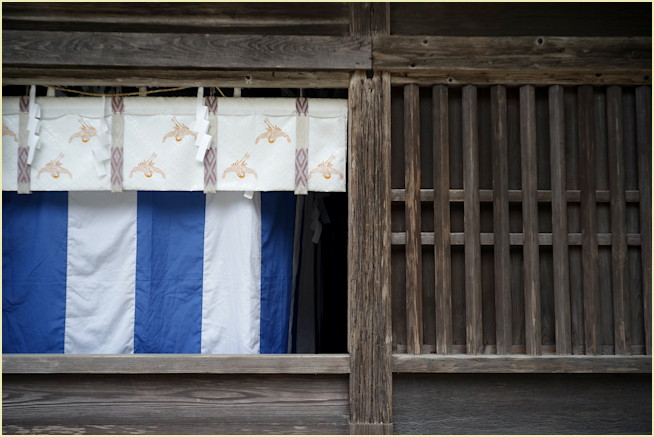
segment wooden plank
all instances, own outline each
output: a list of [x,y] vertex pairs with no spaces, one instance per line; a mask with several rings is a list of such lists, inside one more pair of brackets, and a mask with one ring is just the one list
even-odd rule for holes
[[390,77],[388,73],[374,73],[369,79],[364,71],[355,71],[352,76],[348,93],[349,117],[349,136],[348,209],[349,213],[348,234],[348,263],[350,347],[351,364],[350,383],[350,423],[392,423],[392,378],[390,358],[392,352],[391,331],[390,222],[390,151],[391,147],[390,120]]
[[573,71],[565,73],[533,69],[522,71],[508,71],[476,70],[469,72],[464,70],[435,72],[428,71],[412,72],[402,72],[392,73],[392,86],[401,86],[411,82],[423,86],[448,85],[453,86],[469,85],[482,86],[496,85],[516,86],[529,84],[539,86],[557,85],[575,86],[591,84],[596,86],[615,85],[627,86],[642,85],[651,85],[652,81],[650,72],[636,71],[615,71],[598,73],[579,71]]
[[465,196],[464,207],[465,257],[466,327],[466,342],[469,354],[474,355],[480,354],[483,346],[482,341],[482,306],[480,230],[479,183],[478,123],[477,102],[477,89],[472,86],[464,86],[463,91],[462,113],[463,129],[463,160],[464,190]]
[[421,229],[421,206],[419,197],[420,183],[420,147],[419,88],[415,85],[407,85],[404,89],[404,138],[405,160],[405,183],[407,197],[405,207],[407,236],[406,243],[406,277],[407,347],[408,353],[419,354],[422,341],[422,274]]
[[3,35],[3,66],[83,67],[177,68],[188,69],[208,68],[257,69],[277,68],[294,69],[313,69],[346,70],[371,68],[370,54],[370,40],[366,38],[345,36],[253,35],[181,34],[170,33],[84,32],[13,31],[4,30]]
[[348,27],[348,9],[345,3],[296,4],[291,7],[281,3],[265,2],[251,3],[162,3],[153,8],[145,3],[43,3],[27,3],[3,5],[3,29],[26,30],[34,29],[58,31],[89,31],[128,32],[136,30],[140,32],[215,33],[227,33],[240,34],[253,33],[307,35],[346,35]]
[[201,434],[229,433],[246,434],[277,430],[282,433],[319,433],[330,430],[345,434],[348,430],[348,401],[347,377],[342,375],[4,375],[3,380],[3,426],[25,427],[46,426],[77,428],[77,433],[92,426],[111,426],[107,430],[117,431],[131,429],[131,433],[161,432],[184,429],[185,425]]
[[570,303],[570,293],[567,210],[566,191],[565,130],[564,91],[562,86],[554,86],[549,89],[550,139],[552,202],[553,281],[555,304],[555,316],[556,350],[558,355],[571,355],[572,349]]
[[3,354],[2,361],[2,374],[64,374],[68,373],[81,374],[174,374],[186,373],[207,374],[230,374],[239,373],[264,374],[349,374],[349,354],[303,355],[184,355],[162,354],[108,355],[67,355],[45,354]]
[[607,89],[607,114],[609,178],[611,194],[611,208],[612,264],[611,268],[612,276],[613,306],[614,336],[615,355],[630,355],[630,346],[628,340],[628,316],[627,312],[629,308],[628,293],[627,259],[626,216],[626,205],[624,193],[624,183],[625,171],[623,147],[623,132],[622,91],[620,87],[613,86]]
[[599,74],[610,73],[619,70],[644,76],[651,74],[651,37],[645,37],[477,37],[409,36],[390,35],[374,37],[372,55],[374,68],[398,72],[425,72],[455,75],[460,72],[485,71],[505,74],[520,71],[526,75],[528,70],[535,77],[545,74],[567,77],[582,72]]
[[[465,244],[465,234],[461,232],[454,232],[450,234],[450,246],[459,246]],[[568,246],[581,246],[583,242],[582,234],[577,232],[576,233],[570,232],[567,237],[567,242]],[[406,244],[406,234],[403,232],[393,232],[391,235],[391,245],[402,245]],[[520,233],[509,233],[509,244],[512,246],[520,246],[524,244],[524,234]],[[553,237],[551,233],[538,233],[538,244],[541,246],[552,246],[553,242]],[[484,246],[495,245],[494,233],[480,233],[480,244]],[[607,233],[599,233],[597,236],[597,244],[600,246],[610,246],[612,242],[611,234]],[[433,245],[435,241],[435,237],[433,232],[421,232],[421,243],[424,245]],[[641,245],[641,234],[627,234],[627,246],[637,246]]]
[[520,120],[523,199],[522,203],[523,217],[523,232],[524,236],[523,247],[525,307],[525,333],[527,354],[534,355],[540,355],[541,339],[541,313],[538,233],[538,213],[536,197],[537,187],[536,115],[535,110],[535,91],[533,86],[525,86],[520,88],[520,101],[521,115]]
[[435,233],[434,237],[436,301],[436,352],[440,354],[448,354],[452,352],[453,339],[452,332],[451,261],[450,238],[450,208],[449,197],[450,175],[449,110],[448,91],[447,87],[441,85],[433,88],[433,136],[434,188],[433,193],[434,201]]
[[495,295],[496,325],[496,345],[498,354],[510,354],[512,343],[511,299],[510,280],[509,221],[508,159],[506,89],[502,86],[494,86],[491,91],[492,142],[493,152],[493,208],[494,230]]
[[109,68],[57,68],[40,67],[30,68],[5,66],[2,71],[3,85],[41,85],[78,86],[82,84],[90,86],[131,86],[168,87],[189,86],[255,88],[347,88],[349,83],[349,72],[304,71],[216,70],[192,70]]
[[638,162],[639,186],[641,194],[640,217],[642,241],[641,256],[642,263],[643,305],[646,355],[652,355],[651,347],[652,339],[651,335],[652,317],[652,217],[652,209],[651,188],[652,184],[651,171],[652,160],[651,117],[651,87],[639,87],[636,91]]
[[567,356],[543,355],[539,356],[517,355],[509,356],[487,355],[479,356],[455,355],[441,356],[431,355],[415,356],[399,354],[393,354],[393,372],[400,373],[651,373],[652,367],[651,357],[647,356],[618,357],[614,356]]
[[594,103],[593,88],[589,86],[583,86],[578,88],[578,121],[581,203],[582,251],[583,293],[584,315],[585,349],[587,355],[596,355],[600,353],[600,331],[598,281],[598,269],[597,225],[595,193],[595,154]]
[[[565,201],[569,203],[579,203],[581,199],[580,190],[566,190],[564,194]],[[539,203],[545,203],[552,202],[552,190],[537,190],[536,198]],[[463,202],[465,197],[462,189],[449,189],[449,198],[450,202]],[[638,203],[640,200],[640,194],[638,190],[625,190],[624,193],[626,202],[631,203]],[[394,202],[404,202],[406,198],[405,190],[401,189],[391,189],[391,200]],[[493,190],[481,189],[479,191],[480,202],[494,202],[494,197]],[[430,202],[434,201],[434,191],[431,189],[420,189],[420,200],[423,202]],[[596,190],[596,201],[599,203],[603,202],[606,203],[610,202],[610,190]],[[522,190],[508,190],[508,202],[521,202],[523,195]]]
[[350,435],[393,435],[393,424],[366,423],[350,423]]

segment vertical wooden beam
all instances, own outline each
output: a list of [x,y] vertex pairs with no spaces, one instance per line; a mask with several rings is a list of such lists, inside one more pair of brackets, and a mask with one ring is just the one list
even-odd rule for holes
[[652,164],[651,87],[646,86],[636,88],[636,97],[638,160],[640,199],[640,213],[641,247],[643,295],[644,303],[643,309],[644,315],[645,341],[646,355],[652,355],[651,344],[652,310],[651,306],[652,298],[652,182],[651,174]]
[[520,110],[521,153],[522,171],[522,189],[523,197],[522,201],[524,242],[523,247],[524,272],[525,310],[525,327],[526,353],[532,355],[539,355],[541,351],[541,320],[539,258],[537,193],[537,161],[536,138],[535,91],[534,86],[523,86],[520,90]]
[[582,257],[584,316],[585,348],[587,356],[600,354],[601,348],[599,335],[600,329],[598,277],[598,258],[596,205],[595,158],[594,97],[592,86],[581,86],[578,90],[578,101],[579,167],[580,175],[582,242]]
[[434,197],[435,239],[434,243],[435,257],[436,327],[436,353],[441,354],[452,354],[452,307],[451,284],[450,215],[449,192],[450,183],[449,124],[449,113],[448,88],[443,85],[433,87],[433,150],[434,172]]
[[555,306],[555,327],[556,349],[557,355],[568,355],[572,353],[571,317],[570,283],[569,275],[568,226],[568,217],[566,193],[567,188],[566,179],[566,164],[564,92],[563,86],[557,85],[549,88],[550,147],[552,202],[553,266],[553,282]]
[[[351,76],[348,94],[349,115],[348,224],[348,301],[349,347],[351,359],[350,380],[350,434],[392,434],[392,369],[391,365],[392,345],[391,294],[391,197],[391,89],[390,73],[355,71]],[[350,3],[350,33],[353,37],[390,34],[390,12],[388,4]]]
[[481,354],[483,348],[482,321],[481,253],[480,242],[479,172],[478,131],[477,87],[472,86],[464,86],[462,106],[463,140],[464,205],[465,263],[466,325],[466,335],[467,353],[474,355]]
[[404,86],[404,133],[406,201],[405,208],[406,220],[406,301],[407,323],[407,353],[412,354],[420,354],[422,338],[422,265],[421,220],[420,185],[420,141],[419,88],[415,83]]
[[512,332],[510,273],[509,213],[508,188],[508,147],[507,124],[507,107],[506,88],[502,86],[494,86],[491,90],[491,109],[493,172],[493,210],[494,226],[495,302],[496,338],[497,354],[511,354],[513,340]]
[[625,169],[624,160],[622,106],[622,88],[618,86],[609,86],[607,90],[607,120],[608,142],[608,157],[610,192],[612,269],[614,337],[615,355],[627,355],[631,353],[628,337],[627,323],[629,319],[627,312],[629,308],[628,297],[627,256],[626,221],[626,209],[624,187]]

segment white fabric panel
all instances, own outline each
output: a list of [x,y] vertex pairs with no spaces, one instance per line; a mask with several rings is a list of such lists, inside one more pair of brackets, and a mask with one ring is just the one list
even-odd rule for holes
[[345,116],[334,118],[322,118],[309,116],[309,141],[308,168],[307,173],[309,191],[330,192],[344,192],[346,188],[346,176],[347,150],[345,146],[347,139],[347,120]]
[[13,97],[8,97],[2,99],[2,108],[3,114],[2,121],[3,125],[2,146],[2,189],[8,191],[13,191],[17,190],[17,161],[19,142],[19,98]]
[[133,335],[134,329],[136,265],[137,212],[137,193],[112,193],[76,192],[69,195],[65,338],[64,353],[133,353],[134,347]]
[[218,193],[206,195],[204,263],[201,354],[242,354],[259,353],[259,333],[261,260],[261,235],[260,198],[258,194],[252,199],[247,199],[240,193]]
[[34,159],[31,166],[31,190],[36,191],[91,191],[111,189],[109,161],[105,161],[101,164],[105,170],[105,175],[99,176],[96,169],[97,160],[93,152],[93,148],[102,147],[109,151],[108,147],[102,144],[100,139],[101,123],[105,121],[109,134],[111,130],[111,123],[109,99],[105,99],[104,106],[102,98],[41,97],[36,99],[37,104],[41,105],[40,138],[39,148],[35,152]]
[[295,114],[296,110],[296,99],[292,98],[218,98],[217,115],[238,115],[243,116],[258,115],[262,115],[274,117],[277,116],[291,116]]

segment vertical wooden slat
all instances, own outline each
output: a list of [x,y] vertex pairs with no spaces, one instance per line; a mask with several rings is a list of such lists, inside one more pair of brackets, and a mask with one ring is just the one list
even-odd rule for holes
[[434,194],[435,242],[434,246],[435,256],[436,323],[436,352],[440,354],[448,354],[452,352],[452,307],[451,284],[450,217],[449,195],[450,179],[448,87],[440,85],[433,88],[433,145],[434,167]]
[[508,183],[508,148],[507,125],[507,107],[506,88],[502,86],[495,86],[491,90],[492,155],[493,159],[493,196],[494,242],[495,285],[496,337],[497,354],[511,354],[512,342],[511,293],[510,284],[510,266],[509,220]]
[[467,353],[474,355],[480,354],[483,348],[482,317],[482,295],[481,272],[479,185],[478,121],[477,102],[477,89],[473,86],[464,86],[463,91],[462,111],[463,133],[463,157],[464,195],[465,269],[466,319],[466,335]]
[[419,87],[415,84],[409,84],[404,87],[404,131],[405,157],[406,217],[406,255],[407,265],[406,269],[407,335],[407,353],[412,354],[420,354],[422,339],[422,270],[421,221],[420,186],[420,136],[419,103]]
[[601,348],[599,334],[600,330],[598,276],[598,259],[596,206],[595,157],[594,98],[592,86],[581,86],[578,90],[578,101],[579,167],[580,177],[581,205],[582,255],[585,348],[587,356],[600,354]]
[[568,355],[572,353],[570,284],[569,277],[568,226],[566,191],[566,178],[564,104],[564,88],[558,85],[549,88],[550,140],[551,181],[552,195],[552,223],[553,245],[553,282],[555,305],[555,321],[556,349],[557,355]]
[[638,152],[638,163],[640,198],[641,236],[641,253],[643,276],[642,280],[643,286],[643,305],[646,355],[651,355],[651,342],[652,310],[651,306],[652,298],[652,201],[651,186],[652,182],[651,173],[652,157],[651,120],[651,87],[642,86],[636,89],[637,136]]
[[627,245],[625,225],[626,225],[626,209],[624,189],[624,173],[625,169],[623,147],[622,90],[620,86],[612,86],[607,88],[607,121],[608,143],[608,157],[610,192],[612,260],[613,314],[614,326],[614,342],[616,355],[627,355],[631,353],[627,335],[628,311]]
[[523,228],[524,238],[523,249],[524,271],[525,309],[525,327],[526,353],[532,355],[539,355],[541,350],[541,326],[539,254],[538,231],[537,184],[536,118],[535,109],[535,91],[533,86],[523,86],[520,90],[520,106],[521,110],[520,121],[521,143],[522,181],[522,190]]

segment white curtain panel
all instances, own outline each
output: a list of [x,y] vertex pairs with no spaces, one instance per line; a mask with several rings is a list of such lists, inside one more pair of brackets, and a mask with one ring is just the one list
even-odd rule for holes
[[[218,98],[216,114],[208,113],[205,119],[217,122],[216,149],[216,190],[221,191],[294,191],[296,187],[296,168],[305,168],[308,191],[341,192],[346,188],[347,132],[347,101],[334,99],[309,99],[306,113],[298,113],[296,98]],[[41,115],[38,123],[39,145],[34,154],[30,175],[31,191],[111,191],[111,170],[112,110],[110,98],[80,97],[38,97],[35,102],[41,106]],[[197,159],[198,149],[195,130],[197,99],[189,97],[125,97],[124,101],[123,169],[123,189],[157,191],[203,191],[205,164]],[[3,190],[16,190],[18,151],[20,132],[19,97],[3,98]],[[308,144],[298,144],[298,130],[308,128]],[[307,152],[305,167],[296,165],[300,148]],[[302,123],[298,124],[298,117],[307,117]]]

